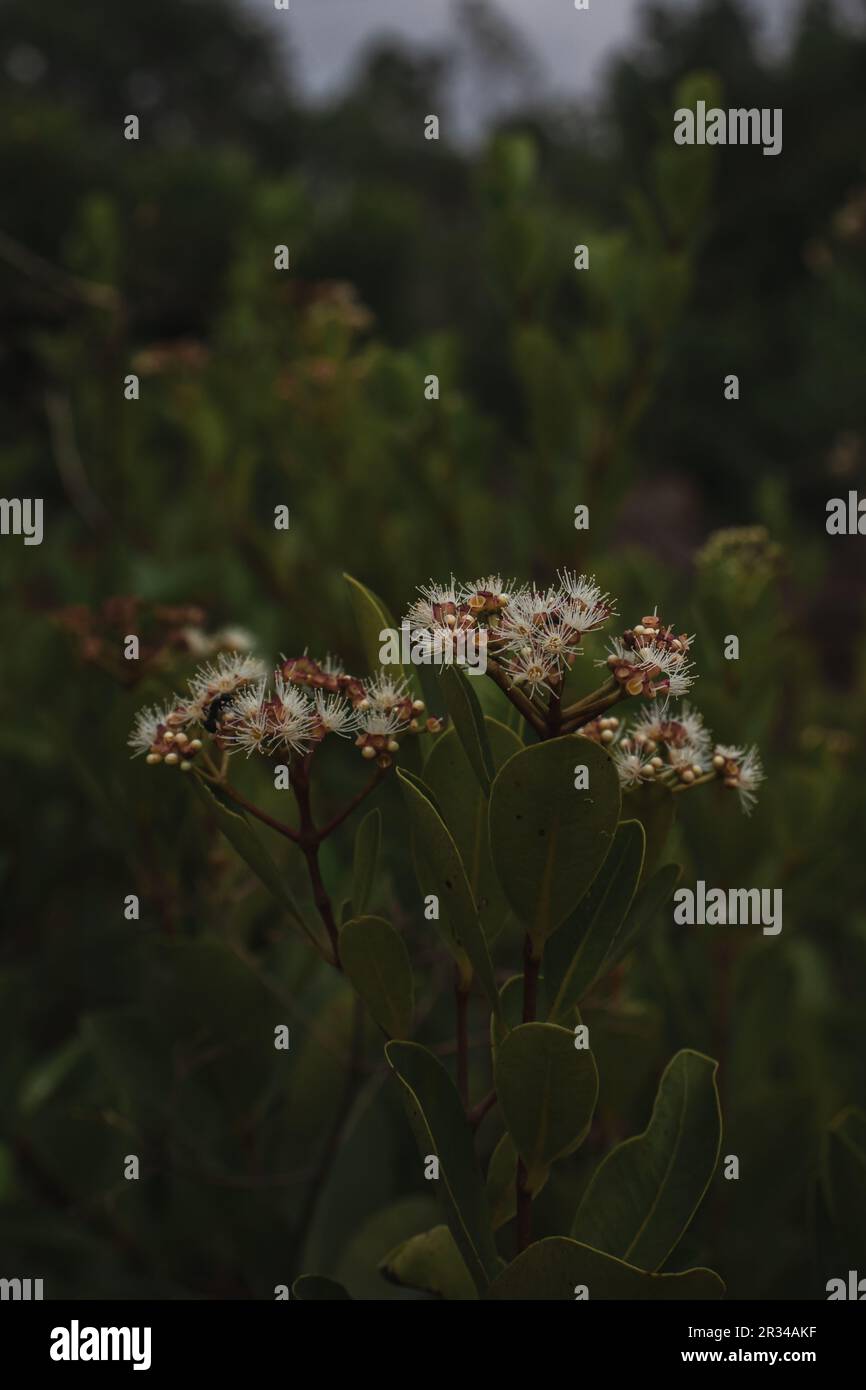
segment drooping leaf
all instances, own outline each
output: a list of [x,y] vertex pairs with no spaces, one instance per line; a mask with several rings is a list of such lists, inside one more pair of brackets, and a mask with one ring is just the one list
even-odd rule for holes
[[712,1059],[691,1050],[682,1050],[671,1060],[660,1082],[648,1129],[613,1148],[593,1175],[576,1215],[572,1231],[572,1237],[647,1271],[659,1270],[684,1234],[706,1192],[715,1170],[721,1143],[721,1114],[715,1078],[718,1064]]
[[[487,801],[470,766],[462,745],[454,729],[448,729],[436,742],[424,767],[424,780],[434,796],[436,805],[458,848],[487,941],[494,941],[510,916],[510,909],[491,860],[487,821]],[[523,746],[514,732],[495,719],[486,716],[484,725],[496,769]]]
[[548,1237],[531,1245],[508,1266],[491,1284],[488,1295],[491,1299],[530,1301],[574,1301],[578,1296],[596,1300],[714,1300],[724,1297],[725,1285],[718,1275],[709,1269],[697,1268],[676,1274],[651,1274],[566,1237]]
[[485,798],[489,797],[490,787],[496,771],[481,708],[470,678],[453,665],[442,668],[440,680],[446,706],[454,728]]
[[244,814],[229,806],[216,790],[202,783],[198,777],[194,776],[189,780],[209,814],[235,850],[322,955],[327,958],[328,953],[304,921],[298,906],[281,873],[261,839]]
[[644,833],[639,821],[626,821],[619,824],[612,847],[592,885],[572,915],[548,942],[544,958],[544,967],[550,992],[552,980],[558,983],[549,1017],[551,1021],[568,1023],[572,1010],[603,971],[635,893],[641,872],[644,849]]
[[440,914],[439,923],[446,944],[453,954],[462,973],[468,960],[493,1011],[498,1012],[500,1004],[488,948],[462,861],[456,845],[437,808],[430,791],[420,779],[408,774],[401,767],[398,774],[409,816],[417,853],[429,876],[432,892],[438,897]]
[[598,1095],[598,1075],[594,1058],[589,1050],[576,1048],[574,1035],[566,1029],[547,1023],[526,1023],[512,1030],[497,1050],[495,1069],[495,1089],[508,1130],[527,1169],[527,1187],[534,1193],[539,1190],[553,1162],[578,1148],[588,1132]]
[[354,918],[345,924],[340,933],[340,955],[345,973],[363,1000],[374,1019],[390,1038],[405,1038],[410,1035],[414,1008],[414,983],[411,962],[403,937],[391,923],[379,917],[365,916]]
[[436,1226],[432,1230],[415,1236],[395,1248],[380,1262],[379,1269],[383,1276],[392,1283],[430,1293],[451,1301],[477,1301],[478,1293],[448,1226]]
[[[574,734],[524,748],[511,757],[497,773],[490,794],[489,824],[492,859],[510,905],[526,927],[537,950],[579,902],[597,874],[613,842],[620,806],[619,779],[609,756],[600,745]],[[590,786],[582,791],[575,788],[575,767],[587,766]]]
[[356,832],[354,846],[352,884],[352,916],[363,916],[367,910],[375,878],[381,839],[381,811],[375,807],[361,821]]
[[334,1301],[351,1300],[351,1296],[343,1286],[331,1279],[323,1276],[313,1275],[301,1275],[292,1283],[291,1294],[293,1301]]
[[439,1159],[439,1177],[434,1186],[444,1204],[449,1227],[476,1287],[482,1291],[498,1270],[499,1259],[495,1249],[484,1184],[475,1153],[472,1133],[455,1086],[440,1061],[424,1047],[410,1042],[389,1042],[385,1048],[386,1058],[401,1084],[408,1117],[423,1162],[433,1154]]

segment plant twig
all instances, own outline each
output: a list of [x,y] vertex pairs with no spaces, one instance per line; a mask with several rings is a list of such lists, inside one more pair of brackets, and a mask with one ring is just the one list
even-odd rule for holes
[[386,774],[386,770],[378,769],[376,773],[362,790],[335,816],[324,826],[319,828],[317,833],[320,840],[325,839],[346,820],[357,807],[379,786]]
[[497,662],[488,657],[487,668],[487,673],[505,694],[508,699],[540,736],[544,737],[546,730],[545,720],[528,698],[509,679],[507,675]]
[[300,838],[297,832],[290,826],[276,819],[252,803],[241,793],[227,782],[222,780],[216,780],[215,785],[230,799],[250,814],[294,843],[300,843]]

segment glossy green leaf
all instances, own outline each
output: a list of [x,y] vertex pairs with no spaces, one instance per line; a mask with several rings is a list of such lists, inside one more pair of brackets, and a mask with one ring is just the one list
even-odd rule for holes
[[411,1033],[414,1004],[414,983],[411,963],[403,937],[391,923],[379,917],[364,916],[354,918],[345,924],[340,933],[340,955],[344,971],[376,1021],[389,1038],[407,1038]]
[[623,798],[623,814],[629,818],[638,820],[643,826],[646,838],[642,882],[646,881],[656,868],[663,854],[667,840],[674,823],[676,804],[670,790],[659,784],[641,784]]
[[[487,821],[487,801],[470,766],[467,756],[455,730],[450,728],[436,742],[424,767],[424,779],[455,842],[461,857],[486,938],[490,943],[495,939],[510,916],[510,909],[491,860]],[[484,726],[496,769],[523,746],[513,731],[492,717],[486,717]]]
[[645,879],[637,891],[605,962],[605,969],[611,969],[631,951],[644,931],[651,925],[662,908],[670,899],[682,872],[681,865],[667,864],[658,869],[651,877]]
[[641,873],[644,851],[644,833],[639,821],[626,821],[619,824],[612,847],[592,885],[572,915],[548,942],[544,958],[544,967],[550,992],[552,980],[557,983],[557,991],[549,1016],[551,1021],[567,1023],[583,995],[603,972],[635,893]]
[[476,692],[472,687],[472,681],[475,677],[470,678],[455,666],[444,666],[441,672],[440,682],[446,706],[454,728],[485,798],[489,796],[490,788],[495,772],[493,755],[488,741],[485,722]]
[[[417,855],[429,874],[429,888],[439,899],[439,926],[445,941],[462,971],[465,960],[469,961],[477,979],[494,1012],[498,1012],[500,1003],[487,944],[460,854],[429,790],[421,780],[398,768],[398,777],[409,814]],[[421,888],[427,893],[428,884],[424,883]]]
[[335,1301],[350,1300],[350,1295],[344,1287],[335,1281],[326,1277],[315,1275],[302,1275],[295,1280],[291,1289],[292,1301]]
[[[508,900],[530,934],[537,950],[575,907],[592,883],[613,843],[620,807],[619,779],[610,757],[598,743],[571,735],[524,748],[506,762],[494,780],[490,798],[489,823],[492,859]],[[575,766],[586,765],[589,773],[589,788],[575,790]]]
[[395,1248],[380,1262],[379,1269],[383,1276],[392,1283],[433,1294],[451,1301],[477,1301],[478,1293],[448,1226],[438,1226],[429,1231],[415,1236]]
[[245,815],[227,804],[217,790],[205,784],[196,776],[191,776],[190,782],[212,818],[235,850],[322,955],[327,957],[328,953],[306,924],[281,872],[271,857],[262,840]]
[[593,1056],[588,1050],[575,1048],[574,1033],[549,1023],[520,1024],[505,1039],[497,1051],[495,1066],[495,1088],[507,1128],[526,1167],[528,1188],[534,1192],[539,1190],[552,1163],[578,1148],[588,1132],[598,1095],[598,1074]]
[[361,821],[356,832],[354,845],[352,884],[352,915],[359,916],[365,914],[368,908],[376,873],[381,839],[381,811],[375,807]]
[[716,1167],[721,1143],[721,1114],[715,1078],[718,1064],[712,1059],[691,1050],[682,1050],[671,1060],[660,1082],[648,1129],[616,1146],[596,1170],[575,1216],[572,1237],[651,1272],[660,1269],[685,1232],[706,1192]]
[[389,1042],[385,1048],[386,1058],[401,1084],[408,1117],[423,1163],[430,1154],[439,1158],[439,1179],[431,1184],[444,1204],[449,1227],[477,1289],[484,1289],[498,1270],[499,1262],[494,1243],[484,1183],[478,1166],[472,1133],[455,1086],[441,1062],[423,1046],[407,1042]]
[[574,1301],[578,1296],[577,1290],[586,1289],[589,1300],[715,1300],[724,1297],[725,1285],[718,1275],[709,1269],[697,1268],[676,1274],[651,1274],[585,1245],[565,1237],[550,1237],[532,1244],[508,1266],[491,1284],[488,1297],[499,1300],[542,1301]]

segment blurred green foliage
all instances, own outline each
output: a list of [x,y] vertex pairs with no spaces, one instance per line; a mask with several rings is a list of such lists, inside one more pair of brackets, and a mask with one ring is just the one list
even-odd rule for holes
[[[738,4],[648,8],[644,43],[609,72],[603,121],[531,103],[476,150],[422,141],[424,115],[447,109],[446,64],[383,49],[328,110],[304,110],[274,49],[231,4],[154,0],[144,8],[9,0],[0,8],[0,169],[8,192],[0,234],[4,495],[45,497],[46,540],[36,549],[2,538],[2,892],[7,909],[0,960],[0,1240],[4,1273],[45,1277],[50,1296],[265,1297],[306,1270],[341,1280],[356,1297],[410,1298],[393,1271],[430,1254],[402,1246],[443,1219],[424,1182],[376,1028],[358,1017],[350,989],[290,935],[270,900],[179,784],[126,759],[133,711],[179,684],[193,664],[171,606],[198,606],[203,626],[249,628],[262,655],[336,649],[363,666],[342,571],[357,574],[398,611],[429,574],[548,576],[561,564],[594,569],[628,621],[653,607],[697,636],[698,704],[720,742],[761,744],[769,777],[751,821],[714,787],[683,798],[666,857],[683,863],[683,881],[784,889],[784,932],[677,928],[663,911],[643,934],[615,990],[601,987],[585,1006],[600,1076],[600,1109],[581,1154],[559,1163],[535,1203],[537,1237],[567,1232],[592,1171],[615,1142],[646,1127],[656,1086],[674,1052],[692,1048],[718,1058],[726,1153],[740,1156],[740,1180],[716,1178],[674,1264],[712,1266],[736,1298],[824,1298],[825,1280],[863,1262],[863,1187],[844,1159],[866,1103],[866,869],[863,858],[864,676],[862,540],[825,537],[825,499],[864,485],[863,329],[866,318],[866,209],[862,163],[866,41],[842,30],[820,0],[805,5],[790,53],[770,67]],[[364,910],[395,921],[426,970],[415,1001],[420,1040],[433,1044],[453,1035],[450,964],[427,936],[409,860],[399,789],[384,787],[382,864]],[[671,110],[701,94],[726,104],[784,107],[785,153],[674,148]],[[352,829],[327,844],[323,865],[336,903],[352,896]],[[152,656],[134,684],[117,657],[124,633],[153,624]],[[358,787],[335,758],[321,794],[335,804]],[[496,1109],[478,1131],[485,1162],[503,1136]],[[296,897],[307,894],[297,863],[272,848]],[[291,1027],[290,1063],[271,1044],[277,1023]],[[105,601],[135,595],[134,629]],[[126,111],[141,111],[141,140],[123,141]],[[471,1069],[473,1095],[489,1086],[480,1049]],[[125,1154],[141,1155],[142,1181],[123,1181]],[[126,894],[141,895],[141,922],[122,919]],[[493,964],[513,959],[514,933],[504,930]],[[273,506],[291,507],[291,531],[273,531]],[[723,400],[726,373],[740,374],[741,400]],[[274,270],[273,247],[290,246],[292,271]],[[740,662],[723,660],[723,638],[739,634]],[[590,246],[590,272],[575,272],[573,247]],[[573,530],[576,504],[590,505],[590,531]],[[128,372],[141,377],[140,400],[123,399]],[[424,399],[428,375],[440,377],[439,402]]]

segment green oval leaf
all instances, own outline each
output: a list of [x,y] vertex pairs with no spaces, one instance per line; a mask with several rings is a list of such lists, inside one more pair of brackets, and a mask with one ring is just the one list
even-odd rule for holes
[[[489,825],[492,860],[509,902],[526,927],[538,953],[551,932],[573,911],[597,874],[613,842],[620,809],[619,779],[610,757],[600,745],[574,734],[524,748],[508,760],[495,777],[490,796]],[[590,786],[585,790],[575,790],[575,766],[587,766]]]
[[556,981],[556,993],[549,1017],[551,1021],[566,1023],[583,995],[602,973],[634,896],[640,877],[644,853],[644,830],[638,821],[625,821],[618,826],[613,845],[593,883],[574,913],[552,937],[545,951],[544,966],[549,992]]
[[484,718],[477,696],[471,684],[471,679],[454,665],[442,667],[440,680],[446,706],[455,730],[485,798],[489,796],[490,788],[495,772],[494,760],[487,736]]
[[512,1030],[497,1049],[495,1068],[495,1086],[499,1103],[509,1132],[527,1170],[527,1187],[534,1193],[539,1190],[553,1162],[578,1148],[588,1132],[598,1095],[598,1074],[593,1056],[588,1050],[574,1048],[574,1034],[550,1023],[526,1023]]
[[445,1206],[448,1224],[474,1283],[479,1290],[484,1289],[499,1269],[499,1258],[495,1249],[484,1184],[477,1162],[472,1133],[456,1088],[442,1064],[425,1047],[409,1042],[389,1042],[385,1048],[386,1058],[401,1084],[408,1117],[422,1160],[433,1154],[439,1158],[439,1180],[433,1185]]
[[[469,761],[455,729],[448,729],[435,743],[424,767],[424,778],[435,799],[435,803],[458,848],[486,939],[491,943],[502,929],[511,912],[491,860],[487,821],[487,800],[470,766]],[[513,731],[493,718],[487,717],[485,723],[489,745],[496,769],[523,746]]]
[[647,1271],[657,1271],[673,1251],[691,1221],[713,1177],[721,1144],[721,1115],[716,1081],[717,1061],[696,1052],[686,1049],[676,1054],[662,1076],[649,1125],[643,1133],[621,1143],[604,1159],[592,1178],[575,1217],[572,1237]]
[[379,808],[374,808],[361,821],[356,832],[354,846],[352,884],[352,914],[360,917],[366,912],[375,878],[381,839],[381,813]]
[[397,773],[408,811],[418,858],[426,867],[431,883],[432,892],[438,897],[440,913],[439,924],[444,940],[460,967],[468,959],[493,1011],[498,1014],[500,1003],[487,944],[459,851],[437,808],[430,789],[418,778],[398,768]]
[[724,1297],[725,1285],[718,1275],[709,1269],[697,1268],[675,1274],[651,1274],[566,1237],[549,1237],[531,1245],[492,1282],[488,1297],[499,1300],[575,1301],[576,1290],[586,1288],[589,1300],[714,1300]]
[[344,925],[340,933],[340,954],[345,973],[363,1000],[375,1021],[390,1038],[407,1038],[411,1032],[414,1004],[414,983],[411,963],[403,937],[390,922],[378,917],[367,916],[354,918]]
[[417,1235],[397,1246],[379,1263],[379,1270],[388,1281],[403,1287],[420,1290],[453,1301],[477,1301],[478,1293],[448,1226],[438,1226],[427,1232]]

